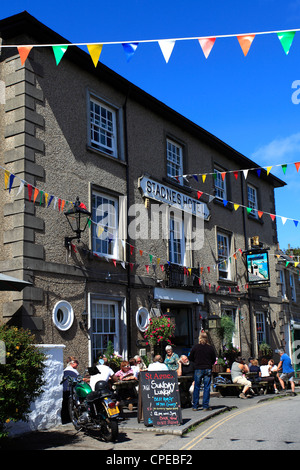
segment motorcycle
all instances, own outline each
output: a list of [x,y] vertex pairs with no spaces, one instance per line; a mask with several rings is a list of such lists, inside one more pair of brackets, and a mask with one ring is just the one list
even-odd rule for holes
[[109,388],[108,382],[103,381],[98,381],[95,386],[95,391],[93,391],[88,383],[84,382],[79,375],[77,378],[66,376],[61,383],[67,380],[69,385],[70,394],[68,400],[68,409],[71,420],[76,430],[83,430],[87,431],[91,430],[99,432],[106,442],[112,442],[117,440],[118,436],[118,425],[119,409],[113,397],[113,393]]

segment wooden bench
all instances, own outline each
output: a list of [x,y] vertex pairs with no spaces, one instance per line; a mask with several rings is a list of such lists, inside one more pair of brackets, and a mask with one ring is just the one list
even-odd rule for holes
[[[244,387],[245,386],[240,384],[226,383],[216,383],[212,386],[223,396],[226,396],[231,395],[226,392],[229,391],[233,391],[237,392],[234,395],[240,394]],[[272,388],[274,386],[268,382],[262,381],[258,383],[252,383],[252,387],[251,388],[259,394],[261,389],[264,392],[262,393],[267,394],[268,391],[271,385]]]

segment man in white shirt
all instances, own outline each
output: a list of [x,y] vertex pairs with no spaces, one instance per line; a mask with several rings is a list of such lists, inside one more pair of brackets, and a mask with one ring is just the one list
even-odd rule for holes
[[90,376],[90,383],[89,383],[93,391],[95,391],[95,386],[98,381],[104,381],[108,382],[111,376],[114,381],[114,372],[111,368],[106,365],[99,364],[95,367],[98,369],[99,373]]
[[166,364],[163,363],[163,360],[161,356],[160,355],[156,355],[154,358],[153,363],[149,364],[148,369],[148,371],[163,370],[169,370]]

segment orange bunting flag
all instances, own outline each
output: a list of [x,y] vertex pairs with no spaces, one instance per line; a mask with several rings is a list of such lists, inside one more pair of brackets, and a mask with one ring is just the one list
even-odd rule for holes
[[207,59],[210,53],[215,42],[216,38],[205,38],[203,39],[199,39],[199,43],[201,47],[206,59]]
[[39,190],[36,188],[35,187],[34,194],[34,198],[33,199],[35,203],[37,197],[39,193]]
[[31,49],[32,49],[32,46],[20,46],[19,45],[18,50],[20,56],[21,64],[23,65],[25,62],[29,54]]
[[246,56],[249,50],[255,36],[254,34],[251,34],[247,35],[237,36],[237,38],[244,54],[244,56]]
[[221,175],[223,182],[225,180],[226,172],[222,172]]
[[300,166],[300,162],[296,162],[295,164],[297,172],[298,172]]
[[144,255],[143,254],[143,250],[139,250],[140,256]]
[[263,212],[261,211],[257,211],[258,213],[259,218],[261,218],[263,214]]

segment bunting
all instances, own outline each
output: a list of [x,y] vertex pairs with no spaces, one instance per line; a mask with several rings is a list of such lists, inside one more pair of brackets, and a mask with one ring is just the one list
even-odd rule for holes
[[2,44],[0,48],[11,47],[17,48],[23,66],[32,48],[41,47],[52,47],[57,66],[69,47],[74,46],[86,46],[96,67],[99,60],[103,46],[122,44],[128,63],[136,51],[137,46],[141,43],[158,43],[167,64],[177,41],[185,41],[198,40],[206,60],[208,58],[215,43],[216,39],[227,38],[233,37],[237,38],[244,55],[246,57],[256,35],[263,35],[276,34],[286,55],[288,55],[295,35],[300,29],[294,29],[292,30],[254,32],[243,34],[214,35],[207,37],[180,37],[173,39],[156,39],[132,41],[113,41],[107,42],[103,41],[95,43],[88,43],[48,44],[16,45]]

